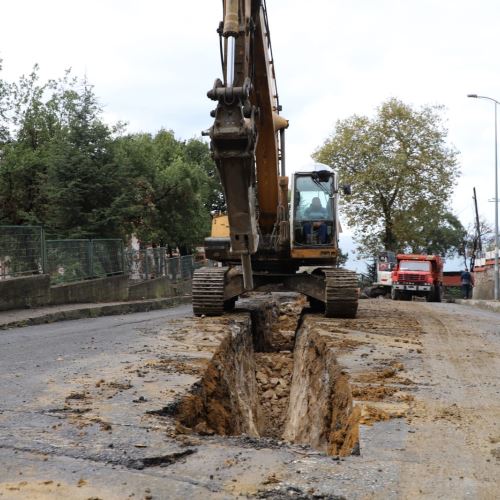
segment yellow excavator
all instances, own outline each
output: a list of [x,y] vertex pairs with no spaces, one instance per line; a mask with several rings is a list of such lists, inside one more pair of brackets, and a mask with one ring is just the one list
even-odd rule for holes
[[[289,181],[285,171],[285,130],[289,123],[281,114],[265,0],[223,0],[223,20],[218,27],[223,77],[217,80],[207,96],[217,104],[211,115],[215,122],[204,134],[209,136],[212,154],[215,161],[224,192],[227,208],[227,216],[215,218],[211,237],[205,239],[205,253],[207,258],[220,262],[222,267],[207,267],[196,270],[193,277],[193,310],[196,315],[220,315],[233,308],[239,295],[264,285],[305,294],[314,310],[323,310],[328,317],[355,317],[358,305],[358,289],[356,273],[336,267],[339,254],[338,239],[340,228],[338,217],[339,188],[336,173],[327,166],[318,164],[307,171],[293,173],[291,183],[291,194],[289,198]],[[344,186],[344,193],[349,195],[349,187]]]

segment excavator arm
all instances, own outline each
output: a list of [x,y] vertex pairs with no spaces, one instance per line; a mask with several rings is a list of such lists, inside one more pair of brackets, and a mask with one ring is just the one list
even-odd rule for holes
[[[312,309],[324,311],[326,316],[355,317],[358,303],[357,276],[354,272],[334,267],[338,252],[337,186],[335,173],[326,167],[319,170],[296,172],[292,178],[291,211],[288,207],[288,179],[285,175],[284,131],[289,122],[281,117],[270,38],[265,0],[223,0],[223,20],[219,27],[222,61],[222,78],[217,80],[207,95],[218,104],[213,112],[214,122],[208,132],[212,151],[226,199],[229,235],[219,234],[205,240],[206,255],[222,263],[222,267],[206,267],[196,270],[193,277],[193,310],[196,315],[219,315],[234,308],[237,299],[243,291],[264,286],[298,292],[307,296]],[[318,209],[318,201],[321,213],[304,218],[307,211],[305,205],[310,203]],[[301,266],[316,267],[311,273],[298,272]],[[242,273],[236,264],[241,259]]]
[[218,103],[212,114],[215,120],[209,131],[213,156],[215,160],[225,195],[230,232],[231,253],[241,257],[245,289],[253,289],[251,255],[257,252],[260,237],[270,236],[278,221],[280,160],[284,158],[284,136],[282,131],[288,126],[288,121],[279,116],[280,110],[267,19],[265,0],[223,0],[223,21],[219,27],[222,52],[223,80],[217,79],[213,87],[208,93],[209,98]]

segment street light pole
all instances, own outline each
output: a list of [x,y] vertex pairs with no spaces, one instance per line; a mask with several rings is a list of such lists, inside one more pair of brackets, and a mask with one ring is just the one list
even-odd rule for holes
[[490,100],[494,103],[495,121],[494,129],[495,131],[495,196],[494,200],[495,206],[495,248],[494,271],[494,299],[499,301],[499,238],[498,215],[498,204],[499,200],[498,195],[498,158],[497,135],[497,106],[500,102],[490,97],[484,96],[480,96],[476,94],[468,94],[467,97]]

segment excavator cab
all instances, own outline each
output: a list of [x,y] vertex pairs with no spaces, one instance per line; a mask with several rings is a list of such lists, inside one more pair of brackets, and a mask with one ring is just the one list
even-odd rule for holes
[[326,166],[316,165],[313,171],[295,173],[293,177],[292,203],[291,212],[292,240],[292,248],[314,248],[337,247],[338,225],[336,218],[337,202],[337,190],[335,173]]

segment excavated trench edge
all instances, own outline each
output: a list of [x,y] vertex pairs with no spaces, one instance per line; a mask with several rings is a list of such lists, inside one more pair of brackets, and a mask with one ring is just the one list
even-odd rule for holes
[[[262,301],[245,305],[246,312],[239,311],[232,316],[231,330],[223,340],[199,382],[176,404],[173,415],[184,433],[187,429],[202,435],[214,434],[232,436],[244,434],[255,437],[273,437],[295,444],[307,445],[331,455],[359,454],[359,408],[354,407],[348,377],[337,362],[333,345],[329,344],[328,337],[312,327],[305,314],[298,312],[288,346],[279,328],[284,309],[291,305]],[[276,344],[282,350],[276,351]]]

